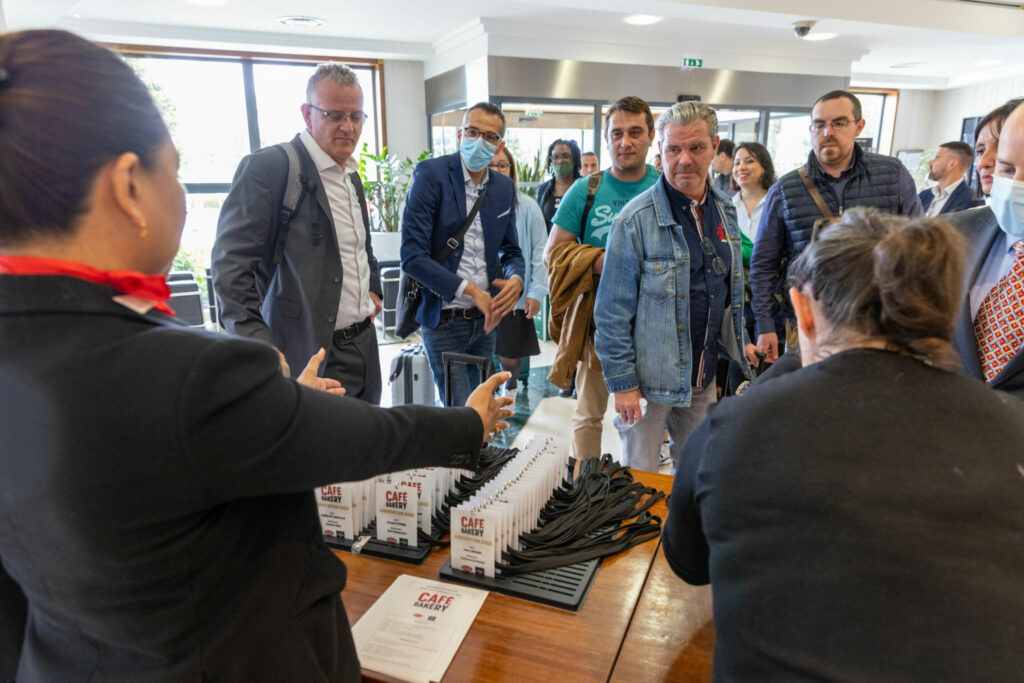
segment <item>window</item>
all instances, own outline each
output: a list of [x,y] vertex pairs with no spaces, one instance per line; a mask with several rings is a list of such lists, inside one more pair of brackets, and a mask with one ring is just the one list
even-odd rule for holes
[[[223,54],[186,56],[145,53],[125,53],[124,58],[148,86],[167,123],[173,140],[181,156],[180,179],[185,186],[187,212],[180,250],[171,269],[193,271],[205,297],[205,273],[208,268],[220,210],[239,162],[243,156],[263,146],[289,140],[304,127],[299,106],[305,101],[305,87],[317,64],[331,58],[263,59],[259,57]],[[376,63],[348,64],[356,73],[363,91],[364,105],[368,118],[363,127],[361,139],[374,153],[380,150],[381,127],[378,114],[380,97],[379,76]]]
[[778,177],[806,163],[811,150],[809,127],[811,119],[810,114],[795,112],[770,112],[766,146],[772,158],[776,173]]

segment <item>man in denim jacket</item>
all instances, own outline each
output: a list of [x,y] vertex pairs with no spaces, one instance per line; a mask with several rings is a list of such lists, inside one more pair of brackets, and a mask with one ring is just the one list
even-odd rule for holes
[[716,111],[697,101],[676,104],[661,116],[656,125],[659,147],[664,163],[664,175],[655,185],[632,200],[616,217],[608,239],[603,276],[598,289],[594,315],[596,351],[602,364],[607,388],[615,397],[615,424],[621,434],[624,464],[637,469],[656,471],[664,428],[668,429],[671,439],[670,453],[674,472],[683,443],[716,398],[716,372],[719,352],[737,361],[745,354],[749,363],[756,363],[755,349],[746,336],[743,318],[743,278],[740,235],[731,199],[708,183],[708,168],[718,146]]

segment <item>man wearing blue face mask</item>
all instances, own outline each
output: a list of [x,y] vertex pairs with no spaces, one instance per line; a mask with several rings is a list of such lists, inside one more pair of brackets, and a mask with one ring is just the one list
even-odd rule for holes
[[[510,178],[486,168],[496,153],[504,147],[505,119],[500,109],[484,101],[469,108],[458,132],[459,152],[421,162],[415,167],[403,214],[401,252],[402,270],[424,286],[423,300],[416,314],[432,374],[442,399],[445,395],[445,378],[442,357],[443,352],[458,352],[491,358],[494,350],[495,329],[502,317],[513,309],[522,292],[525,264],[517,240],[515,205],[516,190]],[[468,366],[452,372],[451,405],[462,405],[480,380],[478,368]],[[450,254],[439,263],[434,256],[444,252],[446,245],[452,247]]]
[[965,233],[969,244],[965,268],[966,292],[953,340],[954,346],[961,358],[966,373],[984,380],[992,387],[1024,398],[1024,112],[1019,105],[1004,124],[1000,137],[990,206],[946,215],[947,220]]

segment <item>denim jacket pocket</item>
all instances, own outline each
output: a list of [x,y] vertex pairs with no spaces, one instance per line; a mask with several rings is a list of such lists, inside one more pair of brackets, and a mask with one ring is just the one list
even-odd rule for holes
[[672,298],[675,293],[675,276],[674,263],[672,259],[647,259],[642,263],[641,285],[640,289],[642,297],[647,299],[653,303],[661,303]]

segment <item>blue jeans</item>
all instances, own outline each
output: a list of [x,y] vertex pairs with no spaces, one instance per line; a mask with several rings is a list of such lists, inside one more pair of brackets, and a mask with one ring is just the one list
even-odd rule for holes
[[[494,352],[496,335],[494,329],[488,334],[484,334],[484,318],[474,319],[456,318],[431,329],[423,329],[421,333],[429,365],[442,402],[445,396],[445,376],[442,356],[443,352],[455,352],[481,356],[489,360]],[[469,395],[481,382],[480,371],[476,365],[452,364],[452,406],[464,406]]]

